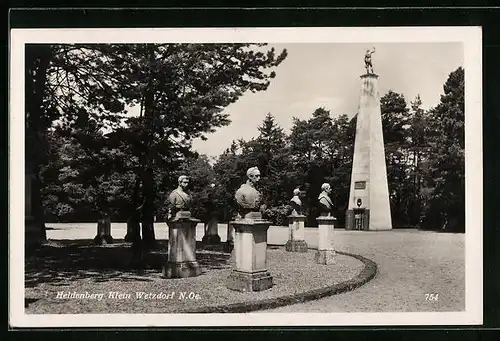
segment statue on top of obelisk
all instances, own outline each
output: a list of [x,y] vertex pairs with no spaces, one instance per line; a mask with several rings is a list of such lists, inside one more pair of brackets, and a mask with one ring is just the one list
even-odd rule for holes
[[371,52],[368,48],[368,50],[366,50],[365,57],[364,62],[365,60],[365,66],[367,74],[374,73],[373,68],[371,56],[374,52],[375,54],[375,48],[374,46]]

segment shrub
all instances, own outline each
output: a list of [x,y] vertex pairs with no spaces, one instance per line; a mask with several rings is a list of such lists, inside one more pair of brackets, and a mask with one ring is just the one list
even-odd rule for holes
[[265,210],[264,213],[265,218],[269,220],[274,224],[272,225],[284,226],[288,226],[288,216],[291,212],[292,210],[291,206],[283,204],[282,205],[270,207]]

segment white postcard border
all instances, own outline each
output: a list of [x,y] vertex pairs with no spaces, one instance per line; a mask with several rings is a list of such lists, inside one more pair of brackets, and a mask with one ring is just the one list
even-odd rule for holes
[[[9,320],[11,327],[110,327],[185,326],[196,327],[211,326],[357,326],[440,325],[473,325],[482,324],[483,315],[482,198],[482,41],[481,27],[401,27],[289,28],[178,28],[62,29],[11,29],[10,34],[10,67],[9,98],[10,110],[9,133],[10,137],[9,150]],[[466,198],[466,295],[465,312],[365,313],[270,313],[261,312],[241,314],[67,314],[48,315],[25,314],[24,307],[24,55],[24,45],[28,43],[157,43],[161,42],[201,42],[212,43],[235,42],[302,43],[401,43],[462,42],[464,47],[465,92]]]

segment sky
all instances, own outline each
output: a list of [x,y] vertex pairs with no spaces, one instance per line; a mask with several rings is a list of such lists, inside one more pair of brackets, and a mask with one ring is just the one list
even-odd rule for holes
[[215,133],[207,135],[207,142],[197,138],[193,143],[193,148],[200,153],[215,157],[219,155],[230,145],[231,141],[241,138],[248,140],[258,135],[258,129],[267,113],[271,113],[275,118],[277,123],[288,133],[293,123],[293,117],[309,119],[316,108],[323,107],[330,111],[332,118],[344,113],[350,117],[355,115],[358,106],[360,85],[360,75],[365,74],[364,55],[366,49],[375,47],[376,51],[372,56],[374,72],[379,75],[379,92],[381,97],[390,90],[403,94],[408,104],[419,94],[423,103],[422,108],[427,109],[438,104],[443,90],[443,86],[449,74],[463,64],[464,54],[462,43],[392,43],[374,44],[352,43],[296,43],[294,44],[269,44],[279,51],[286,48],[288,52],[287,58],[275,69],[276,75],[266,91],[255,93],[247,92],[237,101],[224,109],[232,123],[228,126],[219,128]]

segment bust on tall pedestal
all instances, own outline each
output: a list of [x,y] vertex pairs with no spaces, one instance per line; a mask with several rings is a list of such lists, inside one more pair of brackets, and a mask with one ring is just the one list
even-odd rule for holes
[[331,187],[328,183],[324,183],[321,187],[322,191],[318,197],[318,203],[320,211],[320,215],[317,219],[318,223],[318,249],[315,256],[315,261],[320,264],[331,264],[335,263],[335,253],[333,244],[334,240],[334,229],[336,218],[332,216],[333,203],[329,196],[331,192]]
[[295,252],[307,252],[308,246],[305,240],[305,222],[306,216],[302,215],[302,202],[300,196],[301,191],[298,188],[293,191],[293,196],[290,200],[290,205],[292,208],[292,213],[288,216],[289,220],[289,238],[285,246],[286,251]]
[[293,196],[290,200],[290,205],[292,208],[291,216],[292,215],[302,215],[302,202],[300,198],[300,196],[301,192],[299,188],[295,188],[293,192]]
[[168,197],[170,205],[169,215],[169,219],[174,218],[186,217],[187,213],[178,213],[181,212],[188,212],[191,203],[191,199],[190,195],[186,191],[187,187],[189,184],[189,178],[185,175],[181,175],[178,179],[178,187],[172,191]]
[[163,276],[169,278],[180,278],[197,276],[201,274],[201,270],[196,259],[196,226],[200,221],[191,217],[191,213],[189,210],[189,205],[191,201],[191,196],[185,191],[189,183],[189,178],[182,174],[178,179],[179,187],[170,193],[169,198],[170,205],[169,216],[167,220],[167,224],[169,228],[168,255],[168,259],[162,270]]
[[318,197],[318,204],[319,208],[320,216],[331,216],[333,208],[333,203],[329,195],[330,195],[331,191],[331,187],[329,183],[324,183],[321,188],[322,190]]
[[240,187],[235,194],[235,198],[239,206],[239,218],[231,222],[235,232],[234,241],[234,262],[233,269],[227,281],[227,287],[232,290],[241,291],[259,291],[271,288],[273,284],[272,277],[267,270],[267,231],[271,222],[262,219],[261,208],[260,204],[261,196],[260,192],[256,189],[256,185],[260,179],[260,172],[257,167],[253,167],[247,170],[248,181]]
[[246,183],[242,184],[235,194],[235,198],[238,204],[239,208],[238,212],[240,217],[244,218],[249,217],[257,217],[260,212],[261,193],[256,189],[256,185],[260,180],[260,170],[256,167],[252,167],[247,170],[247,179]]

